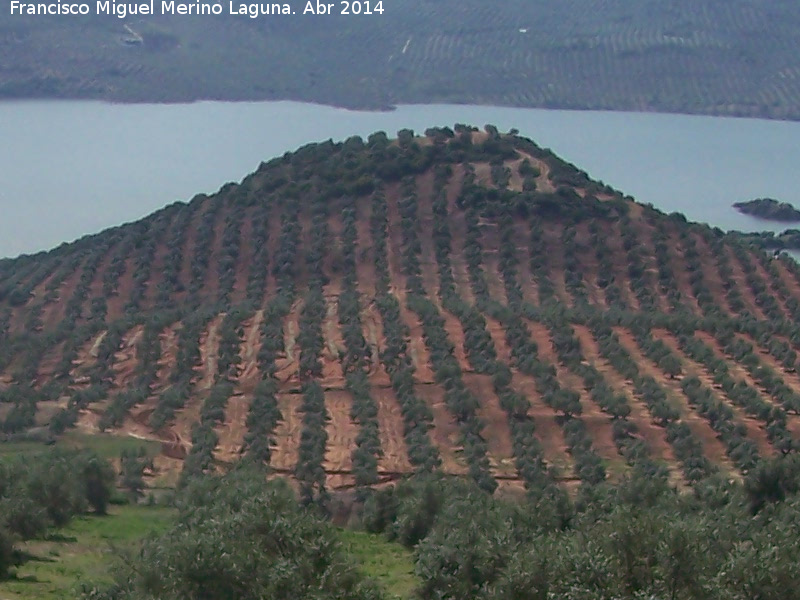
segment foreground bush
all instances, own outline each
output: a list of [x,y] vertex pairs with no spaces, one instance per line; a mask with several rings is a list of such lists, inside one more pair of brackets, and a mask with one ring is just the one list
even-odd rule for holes
[[714,477],[696,486],[693,493],[679,493],[662,481],[636,474],[615,486],[608,484],[582,488],[570,507],[560,498],[506,501],[481,493],[477,487],[449,478],[427,478],[408,481],[372,495],[365,506],[364,525],[415,549],[417,574],[421,582],[416,596],[424,600],[463,599],[508,600],[549,599],[591,600],[631,598],[705,600],[753,599],[770,600],[797,598],[800,587],[800,496],[796,495],[798,466],[793,458],[758,468],[744,486]]
[[86,590],[86,597],[97,599],[212,599],[216,600],[297,599],[329,599],[376,600],[382,597],[375,587],[350,563],[332,527],[309,510],[301,508],[289,487],[282,482],[266,482],[264,472],[256,469],[242,469],[222,477],[208,477],[192,482],[178,501],[179,516],[174,527],[162,536],[148,540],[137,556],[127,559],[114,586],[107,589]]
[[104,515],[113,490],[115,475],[110,464],[91,452],[53,450],[0,463],[0,578],[6,575],[9,569],[16,561],[12,546],[15,541],[42,537],[50,527],[64,527],[74,516],[91,511]]

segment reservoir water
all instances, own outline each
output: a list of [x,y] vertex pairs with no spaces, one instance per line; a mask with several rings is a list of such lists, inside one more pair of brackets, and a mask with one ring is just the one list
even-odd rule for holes
[[210,102],[176,105],[125,105],[86,101],[26,101],[0,103],[0,257],[39,251],[146,215],[176,200],[187,200],[199,192],[212,193],[226,182],[240,180],[264,161],[312,141],[343,138],[383,130],[392,135],[402,127],[421,132],[428,127],[467,123],[481,127],[488,122],[506,131],[512,127],[623,192],[668,212],[679,211],[691,219],[727,229],[780,231],[787,226],[741,215],[730,206],[733,202],[766,196],[800,204],[797,179],[800,168],[800,123],[759,120],[657,114],[543,110],[451,105],[405,105],[392,112],[360,112],[295,102],[232,103]]

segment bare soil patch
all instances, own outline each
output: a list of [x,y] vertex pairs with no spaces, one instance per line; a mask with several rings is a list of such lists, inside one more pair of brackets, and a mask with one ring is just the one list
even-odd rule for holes
[[369,376],[370,383],[374,386],[388,386],[390,383],[390,378],[383,365],[380,358],[381,349],[385,347],[385,339],[383,333],[383,325],[380,313],[374,303],[371,303],[363,308],[361,313],[362,323],[362,329],[364,337],[371,351],[371,362]]
[[323,367],[322,383],[325,388],[343,388],[345,383],[344,374],[340,357],[345,355],[346,349],[338,317],[338,283],[332,283],[325,288],[327,293],[336,295],[325,295],[326,315],[323,325],[324,346],[321,358]]
[[[350,393],[344,390],[326,390],[324,395],[326,408],[330,418],[326,425],[326,429],[328,436],[328,441],[325,454],[324,467],[326,472],[351,473],[353,468],[352,459],[352,452],[356,447],[356,440],[360,427],[350,417],[352,406],[352,397]],[[337,487],[342,487],[340,482]]]
[[282,418],[275,430],[274,437],[276,444],[272,447],[271,466],[283,473],[292,473],[298,460],[298,451],[302,428],[302,413],[300,409],[302,401],[302,396],[298,394],[278,394],[277,399]]
[[404,423],[400,406],[391,388],[383,387],[373,387],[371,391],[372,397],[376,403],[378,408],[379,437],[383,455],[379,458],[378,469],[379,473],[410,473],[412,468],[408,458],[408,452],[404,436]]
[[433,427],[429,432],[432,442],[439,450],[442,462],[442,468],[446,473],[464,475],[468,472],[466,462],[463,455],[463,448],[461,444],[461,434],[457,423],[446,407],[444,399],[444,391],[439,385],[415,385],[415,392],[419,398],[429,406],[433,414]]
[[282,383],[284,388],[299,386],[298,374],[299,364],[299,350],[296,343],[297,336],[299,332],[299,317],[302,306],[302,300],[296,300],[287,316],[284,320],[284,353],[275,360],[277,370],[276,373],[276,378]]
[[236,393],[229,398],[225,410],[224,422],[215,428],[219,441],[214,453],[216,459],[230,463],[238,459],[243,445],[245,434],[247,430],[246,421],[250,407],[252,396]]
[[142,337],[144,330],[143,326],[137,325],[122,336],[122,341],[119,348],[114,355],[113,369],[114,375],[114,384],[117,389],[124,389],[129,388],[135,377],[139,362],[139,358],[137,352],[137,347]]
[[356,204],[356,228],[357,232],[356,249],[356,268],[357,288],[360,294],[371,301],[376,295],[375,285],[377,278],[375,267],[375,253],[370,228],[372,215],[371,200],[363,199]]
[[488,450],[488,456],[492,470],[492,475],[496,477],[517,477],[510,432],[506,413],[501,408],[489,376],[474,374],[465,374],[463,379],[466,386],[478,400],[480,405],[477,411],[477,415],[484,425],[483,436],[487,440]]
[[240,360],[238,376],[238,385],[240,389],[252,392],[254,387],[260,379],[260,373],[258,361],[258,354],[262,345],[261,338],[261,328],[264,317],[264,310],[258,310],[248,319],[241,324],[244,331],[244,338],[239,348],[239,356]]
[[206,329],[201,335],[200,342],[200,348],[201,362],[199,366],[195,366],[195,371],[199,379],[196,386],[197,391],[208,389],[214,385],[218,373],[219,335],[219,328],[226,314],[219,314],[212,319]]
[[39,361],[35,383],[35,387],[39,388],[50,379],[54,377],[55,372],[61,361],[64,349],[65,341],[48,348]]

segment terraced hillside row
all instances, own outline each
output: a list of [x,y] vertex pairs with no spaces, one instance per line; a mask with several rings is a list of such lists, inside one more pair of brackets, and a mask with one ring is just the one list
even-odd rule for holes
[[487,128],[429,129],[422,138],[405,129],[392,141],[385,134],[310,145],[265,164],[239,184],[168,207],[146,218],[47,252],[0,262],[0,422],[5,439],[48,438],[74,428],[159,440],[163,448],[156,467],[192,475],[245,459],[268,463],[275,472],[294,476],[306,501],[324,501],[331,490],[380,484],[413,472],[440,470],[474,479],[484,490],[524,490],[540,495],[557,486],[616,479],[634,470],[667,476],[677,486],[688,486],[717,474],[739,479],[765,458],[797,451],[800,440],[800,267],[788,258],[774,258],[712,229],[635,203],[526,139]]

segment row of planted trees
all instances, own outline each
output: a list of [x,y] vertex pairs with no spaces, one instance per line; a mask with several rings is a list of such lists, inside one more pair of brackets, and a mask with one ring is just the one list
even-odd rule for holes
[[[508,306],[502,306],[489,296],[482,267],[482,238],[478,219],[478,208],[485,205],[486,199],[481,197],[483,191],[475,185],[473,176],[468,171],[460,204],[464,209],[467,217],[468,239],[473,246],[472,259],[468,261],[468,269],[477,305],[487,311],[504,326],[506,340],[510,348],[513,364],[519,371],[534,378],[538,392],[544,402],[560,415],[559,421],[569,450],[575,462],[576,473],[581,480],[591,483],[597,483],[605,479],[605,469],[600,458],[595,451],[580,415],[582,411],[579,394],[571,389],[561,387],[554,366],[540,360],[537,347],[522,317],[523,302],[517,277],[515,253],[513,248],[501,246],[500,269],[509,300]],[[540,303],[555,297],[545,252],[541,256],[531,252],[531,270],[536,280]],[[508,220],[514,207],[501,200],[493,202],[492,212],[501,220],[500,230],[504,240],[515,239]],[[525,406],[507,387],[498,389],[502,403],[511,415]],[[542,232],[537,226],[536,219],[532,218],[531,235],[544,250]],[[532,437],[534,432],[529,427],[528,434]]]
[[372,395],[368,376],[372,363],[371,352],[363,333],[362,312],[362,302],[357,287],[356,254],[358,237],[356,224],[357,220],[357,209],[353,201],[342,212],[342,289],[338,299],[338,315],[345,346],[345,353],[342,359],[346,387],[352,396],[351,418],[360,426],[356,441],[356,445],[351,454],[356,486],[366,486],[378,482],[378,462],[382,454],[379,432],[378,407]]
[[478,401],[463,382],[460,365],[454,356],[454,349],[444,326],[445,322],[436,305],[427,298],[427,293],[423,285],[420,264],[421,243],[419,239],[416,180],[410,177],[402,182],[398,202],[402,236],[403,268],[406,279],[407,294],[406,301],[409,308],[421,321],[423,337],[427,346],[436,382],[444,388],[444,399],[449,411],[453,415],[461,430],[461,439],[470,474],[481,488],[491,492],[497,485],[490,473],[486,444],[482,436],[483,424],[477,415]]
[[[452,237],[449,225],[450,221],[449,200],[445,186],[452,175],[452,169],[442,167],[436,171],[434,186],[434,199],[432,207],[434,218],[434,244],[439,280],[439,297],[442,307],[458,319],[464,333],[464,350],[468,361],[474,372],[492,376],[493,388],[501,407],[507,415],[513,453],[517,471],[530,495],[559,494],[555,482],[543,459],[542,449],[536,436],[534,420],[529,415],[531,404],[527,398],[512,388],[512,372],[506,364],[498,359],[494,343],[487,329],[487,321],[478,309],[464,300],[456,291],[451,259]],[[480,271],[482,261],[480,252],[473,252],[469,262],[470,280],[478,305],[485,306],[489,303],[488,288]],[[500,262],[510,268],[514,258],[514,253],[504,252]],[[521,299],[521,292],[517,295],[506,286],[509,299]],[[470,234],[475,241],[474,228]],[[503,234],[504,240],[511,239]]]
[[417,470],[430,472],[441,464],[438,449],[432,444],[429,434],[433,419],[430,407],[419,398],[415,389],[414,366],[408,351],[409,331],[401,316],[398,300],[390,291],[390,280],[388,268],[387,235],[388,221],[386,199],[380,188],[372,197],[370,222],[370,231],[373,244],[376,276],[376,293],[375,304],[381,316],[385,345],[379,357],[388,375],[403,416],[405,440],[410,464]]

